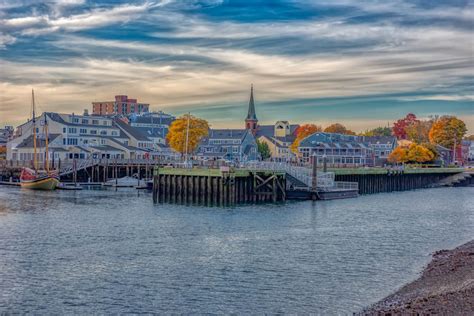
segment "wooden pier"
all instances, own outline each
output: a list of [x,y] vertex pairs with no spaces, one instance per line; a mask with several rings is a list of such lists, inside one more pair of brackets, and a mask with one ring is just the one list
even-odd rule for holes
[[200,204],[203,205],[231,206],[244,203],[277,202],[286,200],[286,181],[285,174],[280,172],[253,171],[225,169],[188,169],[160,168],[156,167],[154,170],[153,183],[153,199],[154,203]]

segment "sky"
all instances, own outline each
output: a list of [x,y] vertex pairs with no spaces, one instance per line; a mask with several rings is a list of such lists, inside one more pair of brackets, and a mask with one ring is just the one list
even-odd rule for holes
[[47,1],[25,0],[0,0],[0,125],[17,125],[30,117],[31,89],[35,89],[38,111],[53,111],[80,114],[85,108],[91,110],[91,102],[112,100],[115,95],[124,94],[150,104],[152,110],[162,110],[178,115],[188,112],[208,120],[213,127],[242,127],[247,110],[250,87],[254,83],[256,111],[261,124],[271,124],[278,120],[288,120],[292,123],[314,123],[325,126],[337,121],[356,131],[387,125],[411,112],[422,118],[432,115],[456,115],[466,122],[470,134],[474,134],[474,0],[396,0],[390,1],[326,0],[263,1],[221,0],[135,0],[127,1],[53,0]]

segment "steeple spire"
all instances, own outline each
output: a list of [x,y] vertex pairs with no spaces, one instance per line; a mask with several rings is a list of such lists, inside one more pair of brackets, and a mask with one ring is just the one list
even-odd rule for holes
[[251,86],[251,92],[250,96],[249,105],[248,111],[247,120],[257,120],[257,119],[255,111],[254,99],[253,92],[253,83]]
[[249,100],[248,113],[245,121],[246,129],[250,129],[255,136],[256,133],[258,120],[256,116],[253,92],[253,85],[252,83],[251,88],[250,98]]

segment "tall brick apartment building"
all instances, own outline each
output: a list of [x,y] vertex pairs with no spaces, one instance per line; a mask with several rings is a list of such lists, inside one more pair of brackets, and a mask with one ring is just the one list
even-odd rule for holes
[[139,114],[149,111],[149,104],[142,103],[138,103],[136,99],[130,99],[125,95],[116,95],[114,101],[92,102],[93,110],[93,115],[110,115],[121,114],[126,115],[134,113]]

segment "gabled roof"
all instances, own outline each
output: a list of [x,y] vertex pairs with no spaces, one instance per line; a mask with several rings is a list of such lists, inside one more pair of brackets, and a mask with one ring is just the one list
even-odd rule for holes
[[242,139],[247,135],[248,131],[249,130],[243,129],[210,129],[209,132],[208,136],[205,138],[212,139]]
[[[33,140],[33,135],[31,135],[26,138],[19,144],[15,147],[18,148],[32,148],[34,147]],[[45,147],[45,138],[40,138],[38,136],[36,142],[37,148],[44,147]],[[48,142],[50,143],[60,136],[60,134],[49,134],[48,137]]]
[[[262,136],[273,137],[275,133],[275,125],[258,125],[256,135],[257,137]],[[299,126],[300,125],[294,124],[290,124],[290,135],[295,135],[296,130]]]
[[[45,113],[48,117],[50,119],[61,124],[69,126],[80,127],[100,128],[107,129],[116,128],[113,126],[106,125],[92,124],[85,124],[68,122],[63,119],[60,114],[52,112],[45,112]],[[110,117],[97,116],[90,116],[86,118],[89,120],[95,119],[93,120],[100,119],[110,120]],[[83,116],[77,116],[81,118],[85,118]],[[65,115],[69,115],[71,114],[67,114]]]
[[150,141],[150,140],[139,128],[130,126],[121,120],[120,119],[116,119],[115,121],[114,119],[114,124],[122,130],[127,134],[128,134],[132,137],[140,141]]

